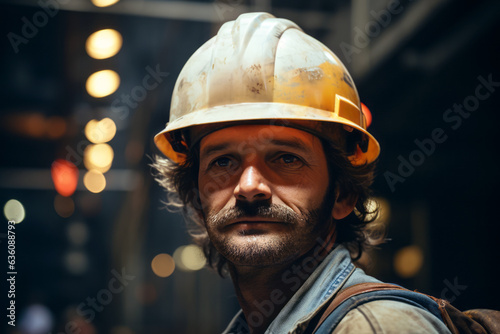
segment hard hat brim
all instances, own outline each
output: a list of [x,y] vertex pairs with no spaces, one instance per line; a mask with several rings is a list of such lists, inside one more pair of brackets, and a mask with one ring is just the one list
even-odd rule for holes
[[165,129],[157,134],[154,138],[155,143],[159,150],[169,159],[177,163],[181,163],[185,158],[185,154],[177,151],[173,148],[171,143],[168,139],[169,135],[179,130],[201,125],[258,120],[292,120],[324,122],[331,122],[346,125],[368,136],[368,147],[365,153],[358,150],[356,155],[350,158],[352,165],[360,165],[373,162],[378,156],[380,152],[380,146],[376,139],[367,131],[355,123],[332,112],[315,108],[305,106],[282,103],[245,103],[217,106],[210,108],[198,110],[180,117],[173,121],[168,123]]

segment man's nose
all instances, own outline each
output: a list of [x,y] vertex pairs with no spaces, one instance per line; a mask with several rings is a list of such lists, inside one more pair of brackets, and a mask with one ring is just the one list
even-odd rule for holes
[[271,189],[267,181],[261,173],[257,167],[253,166],[247,166],[243,171],[240,176],[239,181],[234,191],[234,195],[237,200],[246,201],[250,202],[258,200],[267,200],[271,198]]

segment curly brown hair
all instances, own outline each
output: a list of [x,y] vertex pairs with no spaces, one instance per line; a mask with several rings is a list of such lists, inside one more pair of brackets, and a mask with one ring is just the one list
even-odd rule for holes
[[[385,235],[384,225],[375,223],[379,210],[378,205],[373,205],[370,187],[373,181],[376,162],[357,166],[351,164],[345,149],[341,149],[338,144],[320,137],[327,161],[330,179],[330,190],[338,193],[340,198],[344,196],[350,196],[357,199],[354,211],[346,217],[336,221],[337,238],[336,242],[342,244],[349,250],[354,261],[360,258],[364,250],[383,242]],[[167,199],[165,203],[170,210],[181,210],[188,224],[189,232],[195,243],[201,247],[207,259],[209,266],[218,271],[221,276],[225,274],[227,261],[215,248],[210,240],[204,223],[198,187],[199,149],[197,145],[190,149],[184,162],[177,164],[163,157],[155,156],[152,166],[155,171],[153,175],[158,183],[167,190]]]

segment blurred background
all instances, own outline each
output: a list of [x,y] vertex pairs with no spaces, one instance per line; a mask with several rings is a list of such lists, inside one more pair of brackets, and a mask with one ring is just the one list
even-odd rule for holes
[[2,269],[1,309],[5,310],[11,298],[4,297],[12,287],[7,281],[8,220],[16,220],[15,328],[6,324],[9,319],[2,315],[2,324],[9,333],[219,333],[239,308],[230,281],[204,268],[198,249],[191,244],[181,216],[164,209],[165,192],[153,181],[149,164],[157,151],[152,138],[168,121],[171,92],[180,70],[191,54],[217,31],[222,23],[250,11],[265,11],[293,21],[333,50],[350,70],[363,101],[374,116],[370,129],[383,147],[373,191],[383,210],[378,222],[387,225],[389,241],[362,259],[362,265],[373,276],[452,301],[459,308],[500,308],[497,286],[499,261],[498,174],[498,151],[495,145],[499,127],[500,73],[499,55],[500,9],[499,1],[407,0],[392,1],[268,0],[166,1],[104,0],[2,0],[0,6],[2,43],[0,69],[0,114],[1,134],[0,199],[5,223],[0,230]]

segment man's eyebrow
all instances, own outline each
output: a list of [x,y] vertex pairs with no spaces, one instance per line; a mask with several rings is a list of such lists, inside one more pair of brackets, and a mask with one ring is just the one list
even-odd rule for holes
[[278,146],[284,146],[300,150],[306,152],[310,152],[312,148],[299,138],[295,137],[293,137],[289,139],[271,139],[268,144],[270,144]]
[[[263,142],[260,144],[280,146],[283,146],[299,150],[305,152],[310,152],[311,150],[310,146],[300,139],[301,138],[293,137],[289,139],[271,139],[265,143]],[[200,157],[212,155],[224,150],[228,149],[233,143],[222,143],[220,144],[209,144],[204,147],[200,153]]]
[[230,143],[220,143],[222,144],[217,144],[207,145],[202,149],[200,153],[200,157],[207,156],[211,155],[223,150],[227,149],[230,145]]

